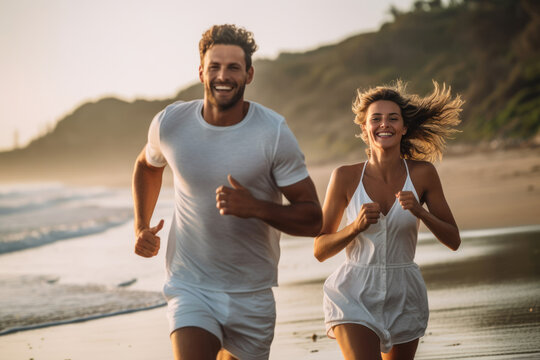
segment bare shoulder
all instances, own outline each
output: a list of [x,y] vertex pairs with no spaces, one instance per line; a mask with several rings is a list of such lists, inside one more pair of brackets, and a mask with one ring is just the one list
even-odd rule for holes
[[407,164],[410,171],[411,177],[430,177],[437,176],[437,171],[435,167],[432,163],[425,161],[411,160],[407,160]]
[[337,168],[333,170],[331,181],[331,185],[334,189],[338,189],[344,194],[347,199],[350,199],[355,190],[359,183],[364,163],[360,163],[348,165],[344,165]]
[[358,181],[364,164],[365,163],[356,163],[358,164],[343,165],[333,170],[332,177],[334,177],[335,181],[344,182],[353,180],[353,178],[358,177]]
[[359,171],[363,168],[364,164],[364,162],[360,163],[346,165],[343,165],[336,168],[333,171],[334,176],[349,176]]
[[416,190],[420,198],[424,203],[426,194],[431,192],[441,190],[441,183],[437,171],[435,167],[432,163],[424,161],[407,160],[407,166],[408,164],[411,179]]

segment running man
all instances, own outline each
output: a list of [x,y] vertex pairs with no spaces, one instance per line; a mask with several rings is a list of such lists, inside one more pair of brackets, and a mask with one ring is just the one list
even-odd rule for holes
[[[244,88],[253,80],[254,72],[251,57],[257,48],[251,32],[233,25],[219,25],[206,30],[199,44],[200,56],[199,78],[204,85],[204,99],[171,104],[155,116],[150,126],[147,144],[136,160],[133,178],[136,241],[135,252],[142,257],[154,257],[160,249],[159,231],[163,228],[163,219],[153,228],[150,224],[161,186],[163,169],[168,164],[174,173],[175,209],[167,247],[166,261],[167,277],[164,290],[168,303],[168,315],[174,359],[268,359],[275,326],[275,303],[271,287],[277,286],[277,267],[280,253],[279,244],[280,232],[301,236],[317,236],[321,227],[322,213],[314,185],[306,169],[304,157],[283,117],[262,105],[244,100]],[[289,201],[282,205],[282,194]]]

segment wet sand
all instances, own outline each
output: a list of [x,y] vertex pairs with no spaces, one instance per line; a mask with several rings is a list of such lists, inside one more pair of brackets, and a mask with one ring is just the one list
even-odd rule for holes
[[161,293],[129,289],[129,285],[120,284],[116,286],[110,286],[90,284],[83,285],[71,284],[61,284],[59,278],[52,278],[47,276],[13,275],[0,275],[0,288],[2,292],[0,299],[0,336],[19,331],[74,322],[85,321],[106,316],[111,316],[164,306],[166,302]]
[[[530,234],[464,237],[462,248],[454,253],[429,239],[419,247],[417,258],[427,282],[431,313],[427,331],[418,349],[417,359],[540,359],[540,324],[538,299],[540,299],[540,234],[537,230]],[[475,153],[462,156],[448,156],[437,166],[446,195],[461,230],[499,228],[511,226],[540,224],[540,149],[521,149],[503,152]],[[74,324],[21,332],[0,337],[0,358],[17,360],[76,359],[172,359],[164,308],[157,309]],[[313,267],[309,264],[299,266],[300,271],[317,271],[316,280],[292,282],[282,278],[280,288],[275,289],[278,313],[275,339],[272,348],[271,359],[342,359],[336,342],[325,336],[322,309],[322,282],[337,264],[331,262]],[[331,171],[339,164],[330,164],[309,168],[322,200]],[[283,242],[283,258],[280,266],[288,264],[286,256],[295,256],[296,252]],[[306,244],[297,246],[299,252],[311,254],[311,241],[306,238]]]
[[[427,285],[430,308],[430,318],[426,335],[421,339],[416,358],[421,359],[529,359],[540,358],[540,228],[536,232],[475,238],[464,238],[463,248],[454,254],[433,240],[427,240],[419,246],[419,263]],[[294,349],[297,357],[281,357],[295,359],[342,359],[336,341],[326,337],[321,309],[322,299],[321,289],[323,280],[320,281],[280,286],[277,291],[278,303],[287,303],[278,314],[278,322],[276,340],[276,352],[284,356],[290,354],[284,350],[288,345],[292,354]],[[431,262],[430,257],[437,257],[444,262]]]
[[[418,261],[427,284],[431,315],[426,335],[422,338],[416,359],[529,359],[540,358],[540,308],[538,302],[540,298],[540,226],[533,231],[498,235],[490,234],[483,236],[464,237],[463,247],[456,252],[451,252],[432,239],[421,240],[418,251]],[[158,309],[86,322],[21,332],[0,337],[0,352],[8,359],[117,359],[121,358],[140,359],[171,359],[164,307]],[[337,342],[326,337],[322,309],[322,284],[326,275],[336,264],[322,264],[314,279],[303,281],[284,278],[280,287],[275,290],[278,313],[275,339],[272,348],[271,359],[342,359]],[[300,252],[307,252],[312,244],[307,239],[283,244],[283,263],[289,266],[311,268],[311,259],[304,262],[290,262]]]

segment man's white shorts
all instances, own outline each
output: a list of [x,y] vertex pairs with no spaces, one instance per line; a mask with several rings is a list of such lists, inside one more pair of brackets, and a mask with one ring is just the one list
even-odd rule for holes
[[240,359],[266,360],[269,356],[270,348],[273,339],[276,315],[274,295],[271,288],[253,292],[232,293],[218,292],[194,287],[182,284],[176,284],[172,287],[166,284],[164,291],[168,304],[167,315],[169,322],[170,333],[182,327],[197,327],[202,328],[212,333],[221,341],[222,347]]

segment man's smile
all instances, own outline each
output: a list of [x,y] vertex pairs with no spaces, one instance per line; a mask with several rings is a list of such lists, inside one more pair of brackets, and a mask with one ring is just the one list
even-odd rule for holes
[[233,87],[234,86],[228,85],[214,85],[213,87],[216,91],[220,92],[224,91],[225,92],[232,91]]

